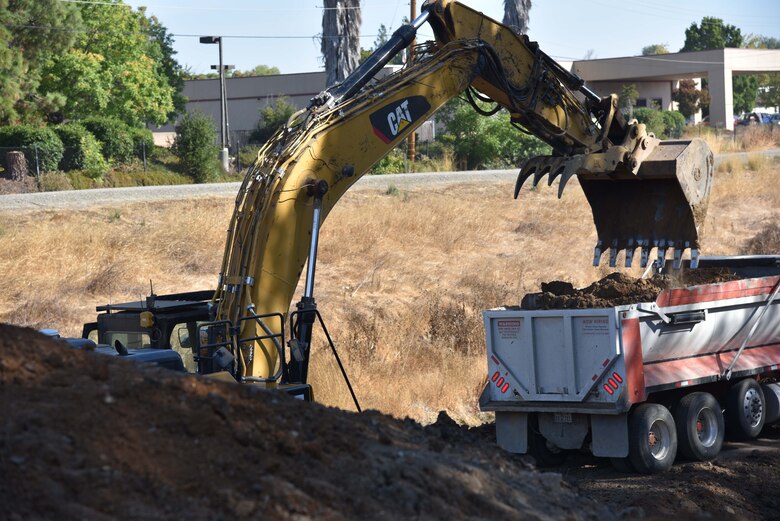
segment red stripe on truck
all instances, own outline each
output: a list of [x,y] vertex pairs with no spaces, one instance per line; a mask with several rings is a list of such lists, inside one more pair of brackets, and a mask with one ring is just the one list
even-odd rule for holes
[[637,403],[645,401],[646,397],[645,388],[645,378],[640,330],[639,318],[630,318],[622,320],[622,339],[626,370],[625,377],[629,403]]
[[[672,360],[664,362],[655,362],[644,367],[647,387],[677,383],[684,386],[687,381],[719,375],[727,368],[737,351],[729,351],[729,352]],[[732,371],[750,370],[762,367],[770,367],[780,361],[780,344],[774,344],[746,349],[742,353]]]
[[780,276],[746,279],[722,283],[667,290],[661,291],[655,303],[660,307],[684,305],[755,296],[769,294],[780,281]]

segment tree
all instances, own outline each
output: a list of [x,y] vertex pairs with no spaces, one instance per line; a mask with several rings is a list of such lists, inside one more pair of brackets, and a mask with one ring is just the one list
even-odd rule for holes
[[623,112],[628,114],[629,118],[633,118],[633,108],[636,104],[639,94],[635,84],[623,84],[621,87],[621,93],[619,97],[619,106]]
[[773,73],[765,75],[766,78],[762,81],[758,96],[758,102],[760,106],[780,108],[780,73]]
[[[780,73],[759,74],[757,77],[759,85],[757,103],[762,106],[780,108]],[[759,35],[750,35],[747,39],[746,47],[764,49],[780,49],[780,39],[776,38]]]
[[509,114],[503,110],[493,116],[487,117],[478,114],[470,104],[459,98],[455,98],[444,106],[438,115],[447,130],[441,140],[453,146],[459,167],[467,169],[517,167],[523,160],[533,156],[550,154],[550,146],[533,136],[520,132],[511,125]]
[[642,48],[642,56],[660,55],[669,53],[668,46],[665,44],[652,44]]
[[[686,31],[686,37],[684,47],[680,50],[684,52],[739,47],[745,45],[745,40],[740,29],[732,25],[724,24],[723,19],[712,17],[703,17],[700,27],[693,23]],[[758,94],[758,79],[754,76],[737,76],[732,78],[732,85],[734,109],[735,113],[751,111],[755,105]]]
[[276,98],[274,105],[268,104],[260,111],[261,117],[257,127],[253,132],[250,138],[254,142],[264,143],[284,124],[289,120],[290,116],[297,110],[295,106],[289,103],[285,97]]
[[168,115],[168,122],[173,122],[177,115],[184,113],[186,109],[187,98],[183,95],[185,72],[183,67],[173,56],[178,53],[173,49],[173,37],[154,15],[147,19],[142,19],[146,26],[146,30],[150,37],[149,53],[158,63],[160,72],[167,78],[167,84],[174,89],[172,101],[174,109]]
[[[359,62],[361,63],[367,59],[371,54],[387,42],[389,38],[389,33],[387,27],[381,23],[377,31],[377,36],[372,47],[369,49],[360,48],[360,57]],[[403,57],[401,53],[399,53],[388,62],[391,65],[403,65]],[[402,21],[404,24],[408,23],[408,18],[404,17]]]
[[504,11],[503,24],[509,27],[515,34],[525,34],[528,30],[529,14],[531,7],[531,0],[504,0]]
[[709,95],[707,91],[697,89],[694,80],[688,79],[684,79],[680,81],[679,88],[673,91],[672,96],[672,100],[678,103],[679,112],[683,114],[687,119],[695,114],[701,109],[702,105],[709,105]]
[[175,67],[170,62],[172,55],[163,50],[154,34],[165,41],[167,33],[162,26],[156,26],[151,35],[147,30],[151,23],[146,19],[144,10],[134,11],[119,0],[113,0],[114,6],[103,3],[78,3],[85,30],[77,35],[74,45],[65,53],[50,58],[45,68],[41,85],[41,93],[65,95],[66,100],[62,115],[70,120],[98,114],[117,118],[131,125],[140,125],[147,122],[163,124],[175,110],[174,95],[176,91],[165,71],[166,61],[175,74]]
[[326,74],[326,85],[330,86],[342,81],[357,67],[360,56],[359,37],[362,18],[359,0],[324,0],[323,21],[323,31],[321,39],[321,51],[323,56]]
[[82,27],[80,12],[76,5],[55,0],[0,0],[0,78],[0,125],[17,124],[27,122],[38,122],[46,118],[48,114],[56,112],[65,102],[63,97],[55,93],[39,93],[39,87],[43,67],[50,57],[64,53],[72,44],[76,34]]
[[[238,70],[233,70],[229,77],[251,77],[258,76],[277,75],[281,74],[280,70],[278,67],[261,64],[249,70],[244,71]],[[218,77],[216,74],[213,76]]]
[[701,51],[704,50],[741,47],[744,43],[744,39],[740,29],[732,25],[726,25],[721,18],[703,16],[700,26],[693,22],[685,32],[685,42],[681,52]]
[[199,112],[189,112],[184,115],[176,129],[177,134],[172,148],[173,152],[180,160],[184,172],[198,183],[213,180],[217,177],[218,168],[217,164],[218,148],[216,141],[216,129],[211,118]]

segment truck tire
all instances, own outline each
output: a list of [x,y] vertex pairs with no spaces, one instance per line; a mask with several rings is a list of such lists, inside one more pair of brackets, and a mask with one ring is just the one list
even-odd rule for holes
[[726,431],[731,439],[744,440],[756,438],[763,429],[766,417],[764,393],[759,384],[751,378],[747,378],[735,383],[729,390],[726,400],[725,415]]
[[721,450],[724,439],[724,420],[720,404],[711,394],[703,392],[693,392],[683,397],[675,408],[674,416],[680,453],[687,459],[697,461],[709,461],[715,458]]
[[529,419],[528,430],[528,451],[535,459],[538,467],[555,467],[563,465],[568,457],[568,451],[559,448],[550,442],[540,433],[538,425],[538,418],[534,415]]
[[636,471],[645,474],[651,474],[664,472],[670,469],[674,462],[677,451],[677,434],[673,417],[667,408],[661,405],[652,403],[646,403],[638,406],[631,414],[629,420],[629,458]]

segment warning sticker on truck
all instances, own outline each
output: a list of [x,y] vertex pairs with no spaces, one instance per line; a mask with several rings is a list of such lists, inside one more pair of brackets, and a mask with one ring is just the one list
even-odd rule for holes
[[519,340],[522,321],[517,319],[509,320],[497,320],[496,322],[499,338],[503,340]]
[[608,330],[609,322],[608,318],[585,318],[581,320],[581,332],[585,335],[603,335],[608,334]]

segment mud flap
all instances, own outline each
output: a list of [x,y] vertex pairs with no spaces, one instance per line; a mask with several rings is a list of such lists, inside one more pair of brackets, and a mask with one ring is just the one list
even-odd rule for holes
[[502,412],[496,412],[496,430],[497,444],[503,449],[512,453],[519,453],[524,454],[528,452],[528,413]]
[[628,444],[628,429],[627,414],[621,414],[619,415],[591,415],[592,445],[592,452],[594,456],[601,457],[609,457],[620,458],[628,456],[629,449]]

